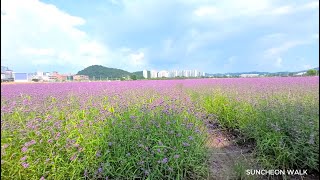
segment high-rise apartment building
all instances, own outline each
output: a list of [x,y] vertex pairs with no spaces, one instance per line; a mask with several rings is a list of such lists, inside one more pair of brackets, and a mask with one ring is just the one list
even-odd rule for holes
[[205,76],[205,73],[197,70],[172,70],[168,71],[164,70],[158,72],[154,70],[149,71],[145,70],[143,72],[144,77],[153,78],[158,78],[165,77],[169,78],[180,77],[198,77]]
[[153,70],[150,71],[151,78],[157,78],[158,76],[157,75],[157,71]]
[[158,74],[159,79],[160,78],[164,77],[168,78],[169,76],[169,72],[164,70],[163,71],[159,71]]
[[148,71],[147,70],[143,70],[143,77],[147,79],[148,77]]

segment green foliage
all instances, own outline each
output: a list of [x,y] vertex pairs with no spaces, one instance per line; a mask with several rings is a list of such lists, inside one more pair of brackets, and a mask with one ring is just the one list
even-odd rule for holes
[[132,75],[131,74],[130,79],[135,80],[137,80],[137,76],[136,75]]
[[132,75],[131,74],[131,73],[120,69],[110,68],[99,65],[92,65],[94,66],[90,66],[82,70],[77,73],[79,75],[86,75],[90,77],[90,78],[95,77],[95,79],[97,79],[104,78],[102,79],[111,78],[120,78],[128,76]]
[[[205,179],[207,174],[207,150],[204,145],[206,137],[206,131],[198,132],[194,129],[201,129],[202,125],[193,115],[184,111],[180,113],[163,113],[163,107],[159,107],[150,112],[141,110],[142,103],[136,103],[130,106],[127,110],[119,109],[117,104],[111,104],[117,97],[112,98],[105,96],[88,98],[84,105],[89,108],[81,108],[80,97],[72,96],[63,100],[71,104],[62,109],[52,108],[40,115],[34,112],[27,113],[22,109],[15,109],[15,113],[2,115],[3,125],[1,131],[1,179],[39,179],[43,177],[48,180],[53,179],[107,179],[153,179],[184,179],[188,178],[199,179]],[[57,98],[52,96],[46,99],[43,106],[54,106],[63,102],[58,102]],[[92,102],[99,102],[103,106],[104,112],[98,107],[92,106]],[[21,101],[32,98],[29,96],[21,96]],[[181,126],[188,123],[193,123],[194,127]],[[27,146],[26,152],[22,149]],[[31,144],[25,143],[35,141]]]
[[317,70],[315,69],[312,69],[308,70],[306,74],[309,76],[315,76],[317,74]]
[[203,105],[208,113],[216,114],[218,120],[224,127],[238,130],[248,139],[254,139],[256,146],[256,154],[260,163],[267,168],[278,169],[276,168],[287,169],[307,169],[319,172],[319,105],[317,100],[310,98],[310,94],[307,93],[296,96],[289,95],[285,92],[278,92],[264,97],[264,95],[257,97],[251,94],[249,99],[245,100],[239,99],[236,92],[214,90],[213,95],[208,95],[204,97]]
[[139,79],[145,79],[143,76],[143,71],[139,71],[131,73],[132,75],[136,75],[136,78]]
[[90,66],[82,70],[77,73],[79,75],[86,75],[90,77],[91,79],[94,78],[94,80],[100,80],[112,79],[117,78],[121,80],[125,80],[126,77],[134,77],[134,80],[140,79],[144,79],[143,74],[142,76],[142,71],[135,72],[131,73],[120,69],[110,68],[99,65],[92,65],[94,66]]

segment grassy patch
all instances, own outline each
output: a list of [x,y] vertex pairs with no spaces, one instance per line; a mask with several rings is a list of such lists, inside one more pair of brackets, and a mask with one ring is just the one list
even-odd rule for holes
[[251,98],[244,99],[240,99],[236,92],[223,92],[219,90],[214,90],[211,95],[207,95],[203,98],[204,106],[208,113],[212,113],[218,116],[218,121],[226,128],[236,129],[248,139],[254,139],[256,146],[256,154],[259,161],[265,168],[278,168],[287,169],[292,168],[307,169],[318,172],[319,159],[319,107],[317,99],[310,98],[310,94],[306,93],[294,94],[290,96],[281,91],[269,95],[265,98],[265,94],[252,95]]

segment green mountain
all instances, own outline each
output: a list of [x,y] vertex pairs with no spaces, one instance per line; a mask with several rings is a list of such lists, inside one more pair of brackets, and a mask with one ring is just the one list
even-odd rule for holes
[[114,68],[110,68],[99,65],[92,65],[82,70],[77,73],[79,75],[87,75],[91,79],[95,78],[96,79],[112,79],[117,78],[117,79],[130,76],[132,78],[134,75],[136,79],[143,79],[143,72],[141,71],[139,71],[131,73],[130,72],[119,69]]
[[133,75],[137,75],[135,76],[139,79],[143,79],[143,71],[139,71],[131,73]]
[[114,68],[110,68],[99,65],[92,65],[78,72],[77,75],[86,75],[90,77],[88,78],[92,78],[94,77],[96,79],[102,78],[100,79],[113,78],[120,78],[130,76],[133,74],[129,72],[119,69]]

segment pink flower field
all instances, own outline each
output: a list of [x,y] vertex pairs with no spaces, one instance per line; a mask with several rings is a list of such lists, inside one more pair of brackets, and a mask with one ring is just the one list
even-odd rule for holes
[[206,179],[212,175],[209,165],[210,148],[206,144],[213,131],[215,123],[220,126],[216,130],[226,129],[235,131],[244,138],[237,143],[251,142],[254,146],[252,153],[258,165],[269,169],[307,169],[309,173],[318,174],[319,166],[319,77],[295,77],[281,78],[274,77],[270,78],[243,78],[176,80],[152,80],[105,82],[36,83],[24,84],[1,84],[1,178],[8,179],[170,179]]

